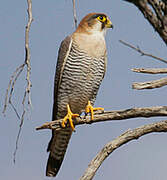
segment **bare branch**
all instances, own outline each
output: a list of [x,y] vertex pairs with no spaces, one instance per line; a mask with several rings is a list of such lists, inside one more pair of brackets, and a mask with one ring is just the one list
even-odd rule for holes
[[72,0],[73,4],[73,11],[74,25],[76,29],[77,27],[77,18],[76,11],[75,0]]
[[163,86],[166,86],[167,84],[167,78],[161,78],[161,79],[150,81],[138,83],[137,81],[137,83],[133,83],[132,86],[133,89],[141,90],[146,89],[150,89],[159,88]]
[[13,154],[13,161],[15,164],[16,160],[16,152],[17,154],[19,140],[22,128],[22,127],[24,120],[25,111],[24,110],[21,118],[21,121],[19,126],[19,130],[17,135],[16,142],[15,150]]
[[[31,24],[33,20],[32,15],[32,2],[31,0],[27,0],[28,8],[27,13],[28,11],[28,21],[25,32],[25,60],[23,64],[16,68],[16,69],[13,73],[10,79],[7,90],[6,89],[5,101],[3,110],[3,114],[5,114],[8,103],[12,105],[12,107],[16,113],[17,116],[20,120],[18,113],[16,109],[12,103],[12,97],[15,85],[18,78],[22,72],[25,66],[27,67],[27,75],[26,73],[27,86],[24,95],[22,105],[23,103],[24,105],[26,96],[28,96],[28,105],[31,105],[31,100],[30,91],[32,84],[31,86],[30,75],[31,71],[30,58],[29,39],[29,33]],[[10,94],[9,96],[9,92],[10,90]]]
[[146,68],[148,69],[142,68],[132,68],[134,69],[130,69],[134,72],[142,73],[155,74],[160,74],[167,73],[167,68]]
[[158,33],[165,43],[167,46],[167,14],[166,12],[167,8],[166,4],[158,0],[125,0],[135,5],[141,12],[148,21],[152,26]]
[[106,158],[115,150],[130,141],[135,140],[144,135],[149,134],[155,132],[167,132],[167,120],[165,121],[161,121],[159,122],[146,125],[140,127],[132,130],[129,130],[125,132],[121,135],[105,145],[102,149],[90,163],[88,166],[88,167],[83,175],[79,180],[92,180],[96,172]]
[[[18,144],[22,127],[24,120],[24,116],[26,111],[25,106],[25,102],[27,95],[28,97],[28,106],[31,106],[31,96],[30,92],[31,88],[32,84],[31,86],[30,76],[31,72],[30,57],[29,39],[29,33],[32,21],[33,21],[32,14],[32,2],[31,0],[27,0],[28,7],[27,11],[28,15],[28,20],[27,25],[25,31],[25,61],[23,65],[23,67],[26,66],[27,68],[26,80],[27,82],[26,90],[25,90],[22,103],[23,107],[23,112],[21,117],[21,121],[19,127],[19,131],[17,135],[16,141],[16,145],[15,150],[13,156],[14,154],[13,162],[14,160],[14,164],[16,160],[16,155],[18,148]],[[23,68],[22,68],[20,72],[16,75],[12,85],[11,86],[11,91],[9,99],[9,102],[11,102],[12,92],[17,79],[21,72],[22,72]],[[15,108],[14,109],[15,111],[17,115],[19,115],[18,114]]]
[[[11,77],[10,78],[10,79],[7,90],[6,89],[5,101],[3,111],[2,113],[5,114],[7,106],[8,106],[8,103],[11,103],[11,99],[14,87],[18,77],[22,71],[25,65],[26,64],[23,64],[18,67],[16,69],[13,73]],[[11,89],[10,94],[10,95],[8,98],[9,92],[10,88]]]
[[[90,118],[90,116],[84,117],[79,117],[74,121],[74,125],[90,124],[92,123],[108,121],[115,120],[123,120],[132,118],[143,117],[152,117],[163,116],[167,116],[167,106],[155,106],[157,107],[152,107],[134,108],[129,109],[114,111],[108,111],[101,113],[95,114],[93,122]],[[59,119],[61,120],[50,121],[52,122],[47,122],[41,126],[36,128],[36,130],[47,129],[52,129],[59,130],[62,128],[61,124],[63,120],[64,119]],[[68,125],[67,126],[68,128]]]
[[27,74],[26,78],[27,82],[26,92],[24,96],[25,96],[23,99],[23,102],[22,102],[24,105],[25,100],[24,100],[26,96],[29,95],[28,96],[28,104],[31,105],[31,101],[30,90],[32,85],[30,79],[31,68],[30,61],[30,55],[29,40],[29,33],[32,21],[33,21],[32,14],[32,2],[31,0],[27,0],[28,6],[28,11],[27,9],[28,15],[28,21],[25,32],[25,49],[26,53],[25,58],[25,63],[27,67]]
[[167,63],[167,60],[163,59],[148,53],[143,52],[139,47],[136,47],[124,41],[120,40],[119,39],[120,42],[126,46],[127,46],[133,49],[141,54],[141,56],[145,56],[153,58],[162,62]]

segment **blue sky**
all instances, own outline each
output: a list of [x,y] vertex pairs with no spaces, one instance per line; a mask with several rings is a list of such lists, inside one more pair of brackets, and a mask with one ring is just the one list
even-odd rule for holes
[[[9,180],[13,179],[22,180],[44,180],[49,178],[45,177],[45,169],[48,156],[46,150],[51,134],[50,130],[36,131],[35,128],[47,121],[51,120],[53,97],[53,83],[58,49],[61,42],[67,35],[71,34],[74,30],[72,8],[72,1],[65,0],[49,1],[33,1],[33,16],[34,20],[31,27],[30,36],[31,59],[32,71],[31,75],[32,87],[32,110],[26,115],[18,149],[15,166],[13,163],[13,154],[15,147],[15,143],[19,125],[19,121],[10,106],[7,110],[6,117],[0,115],[1,120],[0,135],[1,149],[0,162],[0,179]],[[136,52],[122,45],[119,40],[124,40],[134,45],[138,45],[145,51],[164,58],[166,57],[166,46],[158,35],[144,18],[137,8],[127,2],[106,0],[103,1],[97,0],[76,1],[77,15],[79,21],[87,14],[91,12],[102,12],[108,15],[112,21],[114,26],[114,30],[109,30],[106,37],[108,56],[108,64],[106,76],[101,86],[96,102],[96,106],[101,106],[108,110],[115,110],[138,107],[161,105],[166,105],[166,87],[159,89],[138,91],[131,88],[132,82],[137,82],[157,79],[165,75],[150,75],[133,73],[130,69],[135,67],[156,68],[165,67],[165,64],[152,59],[148,57],[142,57]],[[166,141],[167,135],[163,133],[159,134],[154,133],[141,138],[137,141],[133,141],[123,146],[112,153],[99,169],[94,179],[99,180],[117,179],[118,180],[138,180],[145,179],[158,180],[156,179],[166,180],[166,159],[167,145]],[[164,119],[166,118],[137,118],[132,120],[100,123],[89,125],[78,126],[71,139],[63,164],[57,177],[60,180],[71,180],[78,179],[82,175],[90,161],[105,144],[115,138],[128,129],[133,128],[149,123]],[[17,66],[24,62],[24,33],[27,20],[27,2],[22,0],[14,1],[5,0],[1,2],[0,19],[0,25],[1,29],[0,38],[0,78],[1,86],[0,95],[1,99],[0,104],[1,112],[3,107],[5,93],[11,74]],[[16,85],[13,101],[19,112],[23,111],[21,103],[26,83],[24,70]]]

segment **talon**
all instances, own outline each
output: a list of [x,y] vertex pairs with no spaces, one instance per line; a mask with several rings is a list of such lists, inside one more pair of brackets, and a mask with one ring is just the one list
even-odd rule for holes
[[91,101],[88,101],[88,105],[86,107],[85,112],[86,116],[89,112],[91,115],[91,120],[95,119],[94,118],[94,111],[100,110],[104,110],[105,109],[100,107],[94,108],[93,107],[90,102]]
[[[87,113],[86,112],[84,112],[84,116],[83,116],[83,119],[85,119],[87,115]],[[85,110],[86,111],[86,110]]]
[[70,126],[73,132],[74,130],[75,132],[75,129],[72,118],[75,118],[79,116],[79,114],[74,114],[72,113],[70,108],[68,104],[67,105],[67,114],[64,118],[61,125],[63,126],[61,127],[65,127],[65,125],[67,122],[68,119],[69,121]]

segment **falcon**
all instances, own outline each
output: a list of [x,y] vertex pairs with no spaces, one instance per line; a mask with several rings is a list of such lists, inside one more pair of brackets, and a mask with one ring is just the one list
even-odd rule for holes
[[[62,124],[62,129],[58,131],[54,130],[52,132],[52,137],[48,146],[49,156],[46,169],[46,176],[52,177],[56,176],[59,170],[63,160],[71,135],[75,128],[73,124],[73,120],[83,112],[91,114],[91,119],[93,120],[94,111],[104,108],[95,108],[93,107],[96,97],[98,90],[103,79],[105,74],[107,62],[107,58],[105,38],[106,30],[113,27],[112,23],[106,15],[102,13],[90,13],[83,18],[74,33],[66,37],[62,42],[59,49],[56,70],[54,85],[54,100],[53,107],[52,120],[56,120],[64,118]],[[69,126],[66,127],[67,122],[69,122]]]

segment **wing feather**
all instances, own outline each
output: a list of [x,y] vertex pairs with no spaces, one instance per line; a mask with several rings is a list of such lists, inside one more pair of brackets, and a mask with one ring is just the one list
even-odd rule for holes
[[[72,43],[72,38],[71,36],[67,36],[62,42],[60,46],[58,54],[58,58],[56,68],[55,78],[54,83],[54,100],[53,109],[52,120],[56,120],[57,118],[57,108],[58,110],[57,100],[59,91],[59,87],[61,83],[62,76],[64,69],[69,53],[71,49]],[[65,152],[66,152],[66,148],[65,148],[63,153],[61,159],[56,159],[54,156],[53,158],[51,152],[50,153],[47,164],[46,173],[47,176],[56,176],[59,170],[63,160]],[[48,145],[47,151],[51,151],[53,150],[54,152],[53,146],[54,148],[56,143],[60,145],[59,138],[61,138],[62,134],[63,131],[65,130],[57,132],[53,130],[52,133],[52,137]],[[67,138],[67,144],[68,146],[68,142],[71,136],[72,131],[67,130],[69,131],[69,135]]]
[[56,70],[54,84],[54,102],[53,109],[52,120],[55,120],[56,119],[57,109],[57,99],[59,91],[59,87],[61,82],[62,76],[64,69],[69,53],[71,49],[72,43],[72,36],[67,36],[62,42],[60,46],[58,54],[58,58],[56,68]]

